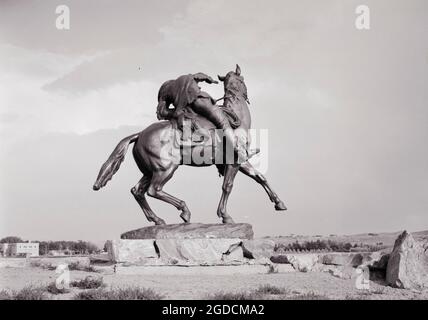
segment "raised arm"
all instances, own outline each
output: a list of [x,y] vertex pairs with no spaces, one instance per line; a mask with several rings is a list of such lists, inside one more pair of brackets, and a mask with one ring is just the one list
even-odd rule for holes
[[193,78],[194,78],[196,82],[205,82],[211,84],[218,84],[218,81],[215,81],[214,79],[207,75],[203,73],[200,72],[195,74],[194,73]]

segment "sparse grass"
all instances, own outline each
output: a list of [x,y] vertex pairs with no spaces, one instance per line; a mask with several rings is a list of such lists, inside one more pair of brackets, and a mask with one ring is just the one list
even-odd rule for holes
[[[318,294],[313,292],[303,293],[299,293],[295,294],[296,292],[291,293],[284,288],[280,288],[275,286],[269,285],[263,285],[255,290],[246,292],[226,292],[222,291],[211,295],[207,295],[205,299],[212,300],[260,300],[274,298],[274,299],[295,300],[330,300],[328,296],[322,294]],[[276,296],[278,297],[271,297]]]
[[206,296],[206,299],[211,300],[255,300],[268,298],[269,296],[276,295],[285,295],[288,293],[286,289],[277,287],[269,284],[259,286],[257,289],[250,291],[246,292],[240,291],[242,292],[226,292],[222,291],[212,294]]
[[68,265],[68,269],[71,271],[79,271],[94,272],[98,272],[93,266],[87,265],[82,265],[81,263],[77,262],[73,262],[69,264]]
[[265,285],[263,285],[256,289],[254,293],[260,295],[282,295],[287,294],[287,290],[283,288],[281,288],[267,284]]
[[12,294],[9,292],[5,290],[0,290],[0,300],[12,300],[13,298]]
[[353,295],[349,294],[345,296],[345,300],[371,300],[370,296],[374,294],[383,294],[383,289],[378,289],[372,291],[364,290],[358,291],[356,295]]
[[297,294],[299,295],[292,296],[285,298],[288,300],[330,300],[329,297],[325,295],[319,294],[312,292],[308,292],[310,293]]
[[253,292],[227,292],[221,291],[216,293],[205,296],[207,300],[255,300],[260,299],[260,295],[256,294]]
[[117,288],[108,290],[103,288],[95,289],[84,291],[77,294],[72,298],[75,300],[159,300],[163,298],[163,296],[150,289],[135,287],[129,287],[125,288]]
[[368,296],[354,295],[346,295],[344,299],[345,300],[370,300],[366,297]]
[[96,289],[101,287],[104,286],[103,279],[102,277],[98,277],[88,276],[81,280],[77,280],[70,283],[70,284],[72,287],[76,287],[80,289]]
[[56,269],[56,266],[53,265],[48,263],[44,263],[40,261],[33,261],[30,263],[31,267],[36,267],[48,270],[52,270],[51,271]]
[[13,300],[46,300],[49,298],[46,294],[46,289],[45,287],[35,286],[29,285],[17,292],[13,292],[12,294]]
[[383,288],[378,288],[376,289],[372,291],[370,291],[374,294],[380,295],[384,294],[385,289]]
[[[89,265],[85,265],[77,261],[67,264],[69,270],[72,271],[79,271],[94,272],[98,272],[93,266]],[[30,263],[31,267],[36,267],[44,269],[53,271],[54,270],[58,267],[50,263],[39,261],[33,261]]]
[[58,289],[55,282],[51,282],[46,288],[46,291],[50,293],[55,295],[59,294],[63,294],[71,292],[70,291],[64,288],[62,289]]

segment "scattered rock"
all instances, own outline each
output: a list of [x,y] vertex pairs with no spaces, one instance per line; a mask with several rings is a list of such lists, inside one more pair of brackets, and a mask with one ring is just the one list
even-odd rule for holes
[[182,224],[160,225],[146,227],[127,232],[121,235],[121,239],[205,239],[209,238],[236,239],[253,239],[254,234],[251,225],[246,223],[228,224],[205,224],[196,223],[192,224]]
[[274,251],[275,243],[273,240],[263,239],[256,239],[252,240],[243,240],[242,243],[242,247],[244,254],[245,257],[251,259],[258,259],[263,257],[267,257],[267,258],[271,257]]
[[395,240],[394,248],[389,257],[386,274],[386,279],[387,283],[394,287],[415,290],[420,290],[428,288],[428,253],[421,242],[415,241],[411,234],[405,231]]
[[387,268],[388,263],[390,255],[391,254],[384,254],[380,253],[380,258],[376,260],[375,260],[369,265],[370,269],[375,270],[386,270]]
[[361,265],[369,265],[380,259],[379,253],[363,252],[356,253],[350,252],[352,253],[330,253],[322,255],[320,260],[323,264],[330,265],[346,266],[357,267]]
[[291,255],[287,255],[287,259],[292,266],[297,270],[301,272],[305,272],[316,271],[318,270],[320,266],[318,262],[319,262],[319,256],[315,254],[289,254]]
[[273,263],[282,264],[290,264],[290,263],[288,259],[286,254],[282,254],[278,255],[275,255],[270,257],[270,259]]
[[349,266],[329,266],[331,267],[328,271],[329,273],[335,277],[342,279],[351,279],[354,275],[355,277],[355,270],[353,267]]

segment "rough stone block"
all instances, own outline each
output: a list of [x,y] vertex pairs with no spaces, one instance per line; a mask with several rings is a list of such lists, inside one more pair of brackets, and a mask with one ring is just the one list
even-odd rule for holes
[[111,261],[117,262],[121,262],[143,264],[157,264],[159,259],[159,255],[157,251],[156,252],[155,240],[151,239],[152,240],[116,240],[108,241],[107,245],[109,256]]
[[428,288],[428,243],[417,241],[412,237],[413,236],[405,231],[395,240],[394,248],[390,255],[387,267],[386,278],[387,283],[398,288],[421,290]]
[[234,239],[253,239],[254,234],[251,225],[246,223],[228,224],[202,224],[196,223],[194,224],[176,224],[151,226],[129,231],[121,235],[121,239],[205,239],[209,238]]
[[295,269],[301,272],[304,272],[317,271],[317,268],[320,266],[319,261],[319,256],[316,254],[289,254],[288,253],[287,258],[290,263],[294,268]]
[[336,253],[330,253],[322,255],[320,261],[324,264],[328,265],[349,266],[356,267],[362,265],[368,265],[377,260],[381,257],[376,257],[376,253],[364,252],[359,253],[354,252],[346,253],[338,252]]
[[288,259],[286,254],[278,254],[270,257],[270,259],[273,263],[282,264],[290,264],[289,260]]
[[242,241],[242,245],[244,253],[244,256],[251,259],[256,259],[264,257],[268,257],[267,258],[271,257],[274,251],[275,243],[273,240],[265,239],[255,239],[251,240],[244,240]]
[[238,262],[242,263],[246,262],[243,253],[240,239],[157,239],[156,244],[158,248],[161,260],[167,264],[178,265],[204,265],[227,264]]

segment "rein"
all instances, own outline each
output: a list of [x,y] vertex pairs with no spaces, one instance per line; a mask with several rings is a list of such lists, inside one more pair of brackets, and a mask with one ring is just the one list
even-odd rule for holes
[[224,95],[224,96],[216,100],[215,99],[215,103],[220,102],[218,101],[224,100],[228,98],[232,98],[232,96],[228,95]]

